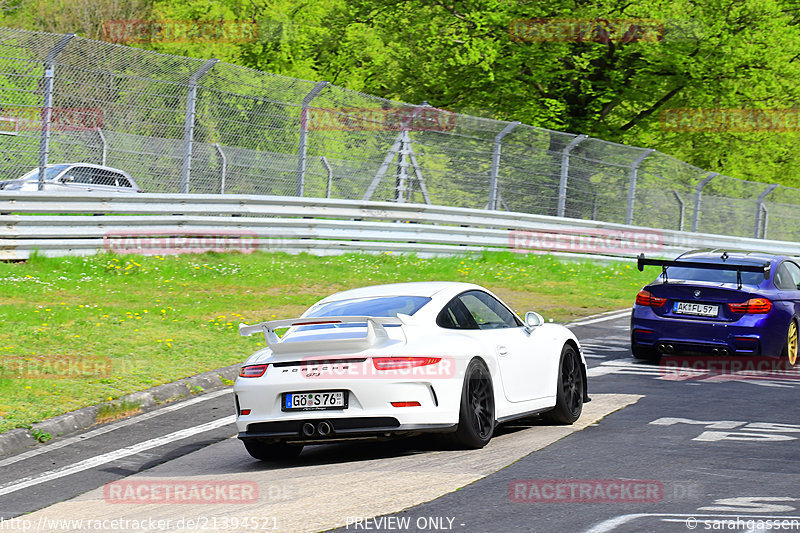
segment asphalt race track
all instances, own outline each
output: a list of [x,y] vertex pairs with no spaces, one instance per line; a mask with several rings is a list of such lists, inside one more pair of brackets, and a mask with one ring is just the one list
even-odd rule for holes
[[[674,373],[658,365],[633,361],[629,349],[628,313],[617,313],[571,324],[582,343],[589,367],[589,389],[592,400],[575,426],[547,426],[532,418],[505,426],[485,449],[474,451],[447,450],[432,439],[417,438],[387,443],[332,444],[307,448],[297,460],[280,466],[252,460],[235,437],[231,391],[223,390],[54,441],[18,455],[0,458],[0,531],[325,531],[386,531],[543,532],[800,531],[800,376],[797,372],[733,375],[699,371]],[[196,495],[178,503],[163,496],[171,490]]]

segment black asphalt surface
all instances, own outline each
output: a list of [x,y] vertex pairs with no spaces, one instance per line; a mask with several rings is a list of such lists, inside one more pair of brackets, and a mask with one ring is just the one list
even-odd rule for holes
[[76,473],[3,494],[3,490],[8,490],[29,479],[36,480],[51,472],[56,472],[103,454],[112,453],[129,446],[231,415],[234,411],[232,393],[227,390],[219,396],[209,395],[209,399],[132,424],[92,437],[92,429],[68,437],[77,440],[74,444],[58,447],[64,441],[57,439],[47,444],[31,448],[40,454],[7,464],[18,457],[0,457],[0,517],[6,519],[18,516],[76,496],[110,482],[115,481],[228,438],[236,434],[235,426],[231,424],[184,439],[170,442],[110,461]]
[[[702,374],[675,378],[656,365],[631,360],[627,315],[615,319],[572,327],[583,344],[589,367],[589,393],[623,393],[643,395],[637,403],[612,414],[596,424],[529,455],[506,468],[453,493],[393,515],[354,521],[338,531],[593,532],[729,531],[800,530],[800,381],[795,374],[735,380]],[[0,517],[11,518],[66,499],[235,435],[232,423],[174,442],[166,443],[71,474],[4,494],[8,488],[91,458],[189,427],[229,417],[233,413],[231,393],[224,393],[96,436],[86,432],[69,445],[58,448],[59,441],[35,448],[37,455],[20,460],[0,456]],[[334,445],[335,456],[349,454],[347,445]],[[390,450],[403,445],[391,442]]]
[[[584,344],[589,368],[610,368],[614,371],[589,378],[590,393],[627,393],[645,395],[638,403],[612,414],[597,424],[570,436],[456,492],[397,514],[353,523],[336,531],[404,531],[523,532],[538,533],[591,531],[598,532],[747,531],[800,530],[800,379],[794,376],[721,382],[711,375],[673,382],[658,365],[632,361],[628,345],[628,316],[616,320],[572,328]],[[604,496],[612,501],[596,501]]]

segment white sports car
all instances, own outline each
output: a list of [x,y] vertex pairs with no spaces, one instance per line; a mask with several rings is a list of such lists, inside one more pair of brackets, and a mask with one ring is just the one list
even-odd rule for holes
[[[448,282],[422,282],[373,286],[336,293],[316,303],[299,318],[239,325],[240,335],[264,332],[267,347],[254,353],[244,364],[234,386],[239,437],[252,457],[265,461],[295,458],[305,445],[356,439],[406,436],[426,432],[448,433],[451,440],[460,447],[481,448],[489,442],[498,423],[539,413],[551,423],[570,424],[579,418],[583,403],[587,402],[586,367],[577,339],[566,327],[546,323],[538,313],[527,312],[524,322],[492,293],[475,284]],[[288,329],[280,339],[275,330]]]

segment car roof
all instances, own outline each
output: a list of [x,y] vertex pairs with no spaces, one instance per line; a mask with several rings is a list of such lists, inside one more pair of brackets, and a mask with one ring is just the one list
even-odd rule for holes
[[454,295],[469,290],[487,290],[483,287],[471,283],[438,281],[430,281],[426,282],[416,282],[376,285],[348,290],[333,294],[325,298],[318,303],[333,301],[370,297],[393,296],[418,296],[431,298],[441,292],[445,292]]

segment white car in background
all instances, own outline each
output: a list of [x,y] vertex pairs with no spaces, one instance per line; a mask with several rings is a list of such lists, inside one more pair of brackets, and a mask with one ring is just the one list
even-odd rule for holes
[[[239,325],[240,335],[264,334],[267,346],[253,354],[243,365],[234,387],[239,437],[252,457],[262,460],[281,460],[296,457],[305,445],[359,439],[407,436],[425,432],[447,433],[454,444],[466,448],[481,448],[489,442],[498,423],[538,414],[552,423],[571,424],[579,418],[583,403],[588,401],[585,363],[576,336],[564,326],[546,323],[538,313],[527,312],[524,322],[491,292],[475,284],[448,282],[423,282],[372,286],[333,294],[312,306],[300,318]],[[276,331],[287,328],[281,339]]]
[[[129,174],[122,170],[110,167],[88,163],[70,163],[68,164],[53,164],[45,166],[45,184],[44,191],[50,192],[67,191],[90,192],[115,192],[132,193],[143,192]],[[0,181],[0,190],[31,192],[39,190],[39,166],[19,178],[10,180]]]

